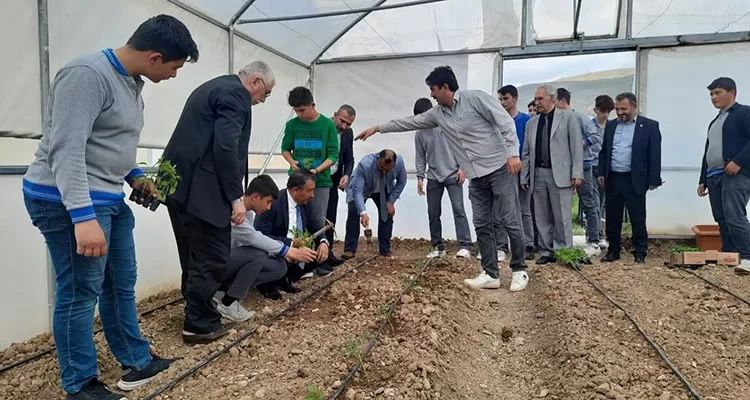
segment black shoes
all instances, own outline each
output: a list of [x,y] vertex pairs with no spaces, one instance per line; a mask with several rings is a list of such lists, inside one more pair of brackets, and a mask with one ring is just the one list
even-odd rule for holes
[[73,394],[69,394],[66,396],[66,400],[128,400],[126,396],[112,392],[102,383],[97,378],[93,378],[83,386],[83,388],[77,393]]
[[534,260],[535,256],[535,250],[534,246],[528,246],[527,245],[526,250],[525,260],[530,261],[530,260]]
[[315,275],[323,277],[331,275],[333,272],[333,266],[329,265],[329,263],[325,263],[320,265],[313,271]]
[[183,330],[182,335],[183,342],[186,344],[205,344],[210,343],[214,341],[227,335],[230,328],[225,326],[223,326],[217,330],[209,333],[202,334],[198,333],[194,333]]
[[643,255],[634,255],[634,262],[637,264],[645,264],[645,256]]
[[345,261],[341,259],[336,257],[331,253],[327,261],[327,264],[334,268],[339,266],[343,264],[344,262]]
[[603,256],[600,260],[601,262],[605,262],[607,263],[616,261],[620,259],[620,253],[609,252]]
[[535,261],[536,265],[541,265],[553,263],[555,262],[554,258],[550,256],[541,256]]
[[177,359],[167,359],[154,355],[153,354],[151,363],[143,369],[139,371],[129,367],[123,366],[123,376],[117,384],[118,388],[124,391],[132,391],[146,384],[155,378],[157,374],[169,368],[170,366]]

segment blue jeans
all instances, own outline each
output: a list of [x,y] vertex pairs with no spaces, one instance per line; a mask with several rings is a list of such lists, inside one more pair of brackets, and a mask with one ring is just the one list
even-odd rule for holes
[[123,202],[113,205],[95,207],[97,219],[106,237],[108,248],[108,254],[97,258],[81,256],[76,253],[74,225],[64,205],[24,196],[25,205],[33,223],[44,236],[56,273],[56,297],[53,324],[54,335],[63,388],[68,393],[76,393],[92,378],[97,377],[97,356],[93,338],[94,311],[98,299],[100,316],[104,333],[112,353],[122,365],[140,370],[151,362],[149,343],[141,336],[135,302],[136,264],[133,233],[134,217],[129,207]]

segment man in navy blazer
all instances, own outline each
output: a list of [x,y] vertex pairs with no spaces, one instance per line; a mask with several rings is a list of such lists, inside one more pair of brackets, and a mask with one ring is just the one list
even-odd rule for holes
[[[314,197],[315,185],[315,175],[308,170],[300,168],[296,170],[289,176],[286,189],[280,190],[278,198],[272,203],[270,210],[259,215],[255,220],[255,228],[265,235],[273,239],[282,241],[286,246],[293,246],[294,237],[292,233],[294,229],[313,233],[319,230],[323,226],[313,226],[314,219],[309,219],[307,202]],[[332,268],[326,264],[329,252],[329,244],[324,234],[315,239],[317,254],[316,262],[288,265],[286,277],[280,281],[257,287],[265,296],[274,299],[281,299],[280,295],[276,292],[275,287],[279,287],[287,293],[296,293],[300,291],[291,283],[314,271],[316,275],[325,276],[332,274]]]
[[618,118],[607,123],[599,159],[598,183],[605,188],[606,198],[606,235],[610,245],[607,254],[601,258],[601,262],[611,262],[620,259],[621,243],[621,234],[624,206],[628,208],[632,229],[632,241],[634,261],[640,265],[646,262],[648,236],[646,226],[646,193],[661,186],[661,135],[658,122],[637,114],[637,99],[633,93],[625,92],[616,96],[615,107]]
[[395,213],[395,203],[399,198],[406,184],[407,176],[403,158],[390,149],[385,149],[380,152],[366,155],[359,163],[353,173],[347,189],[347,195],[348,211],[343,259],[352,258],[357,250],[360,230],[359,224],[369,229],[369,218],[365,206],[365,202],[368,197],[374,201],[378,209],[378,239],[380,256],[391,257],[390,243],[393,226],[393,217]]

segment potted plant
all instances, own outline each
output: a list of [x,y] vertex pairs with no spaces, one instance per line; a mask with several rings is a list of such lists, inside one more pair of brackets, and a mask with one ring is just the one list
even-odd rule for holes
[[[172,195],[176,190],[181,178],[178,174],[175,165],[170,161],[162,157],[158,161],[154,167],[156,172],[148,173],[143,177],[136,178],[136,182],[141,182],[131,193],[129,199],[142,206],[154,211],[158,208],[159,204],[164,202],[168,196]],[[152,182],[155,188],[155,192],[147,195],[141,188],[148,184],[148,180]]]

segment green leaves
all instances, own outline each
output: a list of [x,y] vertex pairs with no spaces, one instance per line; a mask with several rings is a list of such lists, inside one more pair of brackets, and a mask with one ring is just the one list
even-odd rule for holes
[[699,249],[694,247],[684,246],[678,246],[673,248],[672,247],[671,252],[672,254],[676,254],[686,252],[699,252],[703,251]]

